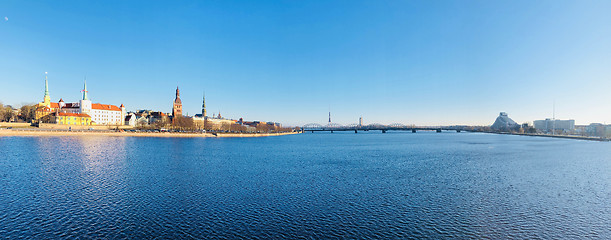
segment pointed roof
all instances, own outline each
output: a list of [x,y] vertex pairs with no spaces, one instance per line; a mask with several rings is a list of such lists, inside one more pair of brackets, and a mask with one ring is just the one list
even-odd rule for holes
[[82,90],[83,94],[83,100],[88,100],[88,96],[87,95],[88,91],[87,90],[86,80],[85,78],[84,85],[84,89]]
[[181,104],[180,95],[179,90],[177,85],[176,93],[176,97],[174,103],[177,104]]
[[48,83],[47,72],[45,72],[45,95],[44,95],[45,97],[49,96]]
[[64,102],[62,98],[60,98],[59,102]]
[[124,108],[124,105],[122,104],[121,103],[120,108]]

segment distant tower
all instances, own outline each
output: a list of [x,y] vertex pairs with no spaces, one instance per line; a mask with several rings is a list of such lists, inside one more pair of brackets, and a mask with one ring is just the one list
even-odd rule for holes
[[205,97],[205,92],[203,96],[202,109],[202,117],[205,118],[206,116],[206,112]]
[[331,112],[329,112],[329,118],[328,122],[331,123]]
[[182,105],[179,92],[178,85],[176,91],[176,96],[173,104],[172,115],[172,116],[176,117],[177,116],[182,116]]
[[88,113],[91,111],[92,107],[92,103],[88,98],[88,92],[86,82],[86,78],[84,81],[84,86],[82,92],[83,92],[83,96],[82,100],[79,101],[79,112],[82,113]]
[[43,104],[44,103],[48,105],[50,105],[50,101],[51,101],[49,92],[48,87],[48,83],[47,72],[45,72],[45,92],[43,100]]
[[83,92],[83,96],[82,100],[88,100],[88,95],[86,94],[88,94],[86,82],[86,78],[85,77],[84,83],[84,87],[82,91]]
[[362,115],[360,118],[359,116],[359,121],[358,125],[361,126],[363,126],[363,120]]
[[[120,106],[121,114],[121,121],[124,121],[126,116],[127,116],[126,109],[124,105],[125,104],[121,104]],[[124,125],[124,122],[121,122],[121,125]]]

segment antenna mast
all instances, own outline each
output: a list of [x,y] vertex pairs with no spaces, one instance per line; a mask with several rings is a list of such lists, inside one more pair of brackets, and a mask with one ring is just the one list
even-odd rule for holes
[[555,115],[555,99],[553,102],[553,115],[552,122],[553,120],[552,127],[552,135],[555,135],[555,122],[556,124]]

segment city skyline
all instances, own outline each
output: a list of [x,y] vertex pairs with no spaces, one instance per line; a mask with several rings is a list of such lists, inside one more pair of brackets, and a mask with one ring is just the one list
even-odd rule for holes
[[149,109],[170,112],[177,84],[181,90],[183,113],[196,114],[201,111],[202,91],[206,92],[209,116],[220,111],[226,117],[279,122],[289,125],[326,122],[330,106],[334,122],[345,124],[356,123],[361,115],[366,123],[399,123],[424,125],[448,125],[452,124],[491,125],[499,112],[506,112],[519,123],[552,117],[552,105],[555,101],[557,119],[576,119],[576,124],[611,123],[611,99],[604,90],[611,87],[611,46],[611,30],[605,26],[611,19],[606,10],[611,9],[611,2],[579,2],[466,2],[439,4],[432,2],[386,2],[382,4],[367,2],[294,2],[262,3],[185,2],[179,7],[168,2],[90,3],[72,2],[59,5],[47,2],[8,2],[0,3],[0,35],[4,36],[0,49],[4,56],[0,61],[0,101],[5,104],[35,103],[41,101],[45,72],[49,73],[49,89],[52,100],[77,100],[86,75],[91,101],[124,104],[128,110]]

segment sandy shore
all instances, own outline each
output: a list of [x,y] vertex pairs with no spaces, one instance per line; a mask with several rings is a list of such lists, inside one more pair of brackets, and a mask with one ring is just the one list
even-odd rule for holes
[[278,136],[295,134],[299,133],[270,133],[250,134],[220,133],[215,135],[210,133],[170,133],[166,132],[162,133],[136,132],[122,132],[100,131],[57,131],[35,130],[14,130],[0,129],[0,137],[5,136],[99,136],[122,137],[198,137],[257,137]]

